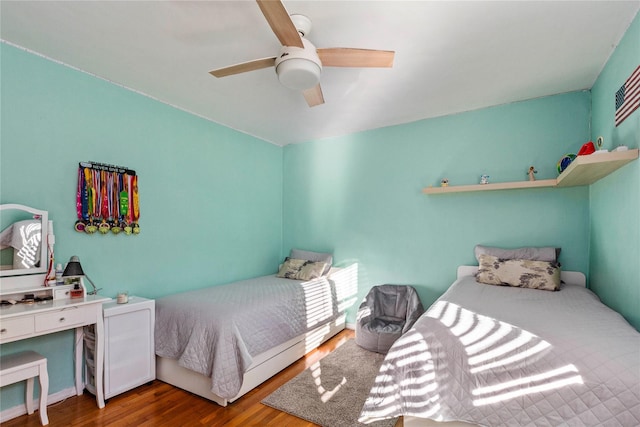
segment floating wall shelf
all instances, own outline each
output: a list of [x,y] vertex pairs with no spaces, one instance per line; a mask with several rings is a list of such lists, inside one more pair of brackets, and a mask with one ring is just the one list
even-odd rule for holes
[[639,157],[639,148],[630,150],[579,156],[555,179],[509,182],[501,183],[468,185],[441,187],[428,187],[421,190],[426,194],[440,194],[460,192],[469,192],[550,187],[565,187],[590,185]]

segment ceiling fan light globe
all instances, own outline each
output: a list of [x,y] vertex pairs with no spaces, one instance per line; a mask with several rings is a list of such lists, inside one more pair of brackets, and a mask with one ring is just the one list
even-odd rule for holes
[[276,68],[276,72],[279,80],[285,87],[296,90],[305,90],[316,86],[320,80],[321,68],[315,63],[306,59],[298,58],[294,58],[280,62]]
[[282,46],[280,53],[275,60],[275,70],[279,80],[283,85],[291,89],[298,90],[304,90],[312,88],[319,83],[322,69],[322,64],[316,50],[315,46],[305,38],[301,38],[304,48],[300,48],[291,46]]

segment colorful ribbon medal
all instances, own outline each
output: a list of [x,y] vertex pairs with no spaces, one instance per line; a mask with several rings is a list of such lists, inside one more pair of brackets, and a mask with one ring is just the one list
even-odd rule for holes
[[93,174],[91,169],[85,167],[85,181],[87,189],[87,209],[88,221],[85,227],[85,232],[88,234],[94,234],[97,230],[97,226],[95,225],[93,220],[95,212],[96,197],[95,188],[95,183]]
[[131,235],[132,229],[129,223],[125,222],[125,220],[128,220],[129,210],[128,184],[128,177],[126,172],[123,177],[121,174],[120,178],[122,183],[122,187],[119,198],[120,204],[120,209],[121,225],[126,235]]
[[136,235],[140,233],[140,228],[138,222],[140,216],[139,203],[138,182],[138,178],[135,174],[132,179],[132,203],[133,233]]
[[111,231],[115,234],[119,234],[122,230],[119,219],[119,174],[116,172],[112,172],[113,185],[112,187],[111,198],[112,202],[111,213],[113,224],[112,222]]
[[77,221],[75,223],[74,227],[77,232],[84,232],[86,224],[84,220],[85,205],[84,201],[86,198],[86,186],[84,180],[82,167],[78,167],[78,180],[76,200]]
[[107,234],[110,229],[110,225],[107,221],[110,213],[109,207],[108,186],[107,180],[106,171],[102,170],[100,174],[101,189],[100,194],[101,203],[100,212],[102,219],[101,223],[99,224],[98,229],[101,234]]

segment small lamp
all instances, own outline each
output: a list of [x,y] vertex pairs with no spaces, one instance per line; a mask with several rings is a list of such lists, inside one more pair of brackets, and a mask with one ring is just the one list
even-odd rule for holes
[[87,295],[96,295],[100,289],[96,287],[92,280],[85,274],[80,263],[78,256],[72,256],[66,266],[64,271],[62,275],[63,278],[86,278],[91,285],[93,289],[91,292],[87,292]]

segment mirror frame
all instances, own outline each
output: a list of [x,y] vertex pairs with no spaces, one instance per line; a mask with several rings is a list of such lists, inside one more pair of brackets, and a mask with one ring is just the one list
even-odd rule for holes
[[49,244],[49,232],[48,227],[49,223],[48,218],[48,211],[42,210],[19,204],[0,204],[0,216],[2,211],[9,210],[17,210],[24,211],[31,214],[40,216],[41,226],[40,265],[39,267],[26,269],[14,269],[0,270],[0,277],[5,278],[19,276],[46,275],[48,271],[49,252],[48,248]]

